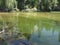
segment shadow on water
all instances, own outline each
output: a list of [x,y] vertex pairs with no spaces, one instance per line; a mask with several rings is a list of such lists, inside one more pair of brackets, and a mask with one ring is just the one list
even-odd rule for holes
[[9,45],[7,43],[4,39],[0,38],[0,45]]
[[34,31],[31,35],[30,41],[33,42],[33,45],[60,45],[60,41],[59,43],[60,37],[60,33],[59,28],[60,30],[59,25],[58,27],[55,21],[51,21],[41,20],[38,22],[39,23],[34,26]]

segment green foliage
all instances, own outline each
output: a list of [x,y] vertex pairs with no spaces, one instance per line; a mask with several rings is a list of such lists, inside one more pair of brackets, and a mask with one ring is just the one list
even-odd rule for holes
[[17,0],[18,2],[18,7],[20,10],[24,9],[25,4],[24,3],[25,0]]
[[16,6],[15,5],[16,0],[6,0],[5,4],[6,8],[11,9],[12,9]]
[[0,0],[0,9],[4,9],[5,7],[5,0]]
[[27,5],[29,9],[30,8],[34,8],[35,7],[39,9],[37,10],[47,11],[48,10],[52,10],[52,8],[56,8],[59,4],[60,6],[60,0],[0,0],[0,9],[7,9],[12,10],[17,7],[18,7],[18,9],[22,10],[26,8]]
[[27,0],[26,2],[26,6],[27,4],[30,8],[37,7],[38,3],[38,0]]
[[52,8],[56,8],[58,4],[58,0],[41,0],[41,2],[39,4],[39,9],[43,11],[49,11],[54,9]]
[[59,2],[58,5],[60,5],[60,0],[57,1]]
[[16,0],[0,0],[0,10],[13,10],[16,6]]

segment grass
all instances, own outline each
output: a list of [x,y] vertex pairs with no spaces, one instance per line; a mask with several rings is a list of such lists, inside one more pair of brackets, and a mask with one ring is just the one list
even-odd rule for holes
[[56,13],[48,12],[27,12],[29,13],[25,12],[20,12],[19,16],[26,17],[27,18],[36,19],[34,20],[38,19],[37,20],[41,18],[46,18],[54,20],[60,21],[60,13]]

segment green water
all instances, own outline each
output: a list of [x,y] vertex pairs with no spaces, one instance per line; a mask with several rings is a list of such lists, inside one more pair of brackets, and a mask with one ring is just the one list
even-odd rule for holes
[[[56,19],[57,15],[55,15],[55,17],[51,18],[48,17],[47,19],[46,17],[40,17],[38,16],[39,15],[41,14],[41,15],[44,15],[45,14],[40,13],[36,16],[36,18],[35,17],[32,17],[30,16],[30,17],[26,17],[25,15],[27,14],[25,14],[23,16],[15,16],[15,15],[10,15],[9,13],[8,15],[3,15],[3,16],[2,15],[0,16],[0,29],[2,28],[3,29],[3,27],[6,27],[7,26],[7,30],[9,30],[8,32],[11,33],[12,31],[16,31],[20,33],[22,33],[27,35],[24,35],[25,37],[29,37],[29,40],[33,45],[60,45],[60,20],[58,21],[57,20],[53,20],[53,19]],[[22,15],[22,14],[18,14],[18,15]],[[54,14],[51,14],[51,15],[54,15]],[[58,17],[59,17],[59,14],[58,14]],[[30,14],[31,15],[31,14]],[[9,16],[8,15],[9,15]],[[47,15],[48,16],[48,15]],[[25,16],[25,17],[24,16]],[[37,16],[38,16],[38,17]],[[52,17],[52,16],[51,16]],[[11,34],[10,34],[11,35]],[[19,36],[20,36],[20,35]]]

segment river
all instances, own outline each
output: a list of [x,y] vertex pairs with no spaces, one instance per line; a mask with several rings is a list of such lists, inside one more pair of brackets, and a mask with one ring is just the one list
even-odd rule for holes
[[[5,37],[8,37],[9,36],[9,37],[11,36],[13,37],[16,36],[19,37],[19,41],[20,39],[23,39],[23,42],[27,38],[28,41],[27,43],[30,42],[32,45],[60,45],[60,21],[59,18],[60,18],[59,16],[59,14],[52,13],[50,14],[50,13],[33,13],[31,14],[31,13],[25,13],[25,12],[24,13],[16,13],[16,14],[15,13],[12,14],[12,13],[0,14],[0,24],[1,26],[0,26],[0,30],[2,28],[4,29],[6,27],[8,28],[6,30],[8,30],[8,33],[9,35],[6,35],[6,36],[4,35],[4,33],[3,34],[4,36],[2,36],[3,37],[5,38]],[[13,36],[12,35],[11,33],[15,31],[15,32],[18,32],[19,33],[19,32],[22,32],[22,35],[23,35],[22,38],[21,38],[21,35],[20,34],[17,36],[17,33],[14,33]],[[27,37],[29,37],[29,41]],[[26,33],[26,35],[25,34]],[[15,41],[16,42],[16,40]],[[1,36],[0,36],[1,37]],[[5,37],[4,37],[5,36]],[[26,37],[26,38],[25,38]],[[9,42],[8,43],[9,43]]]

